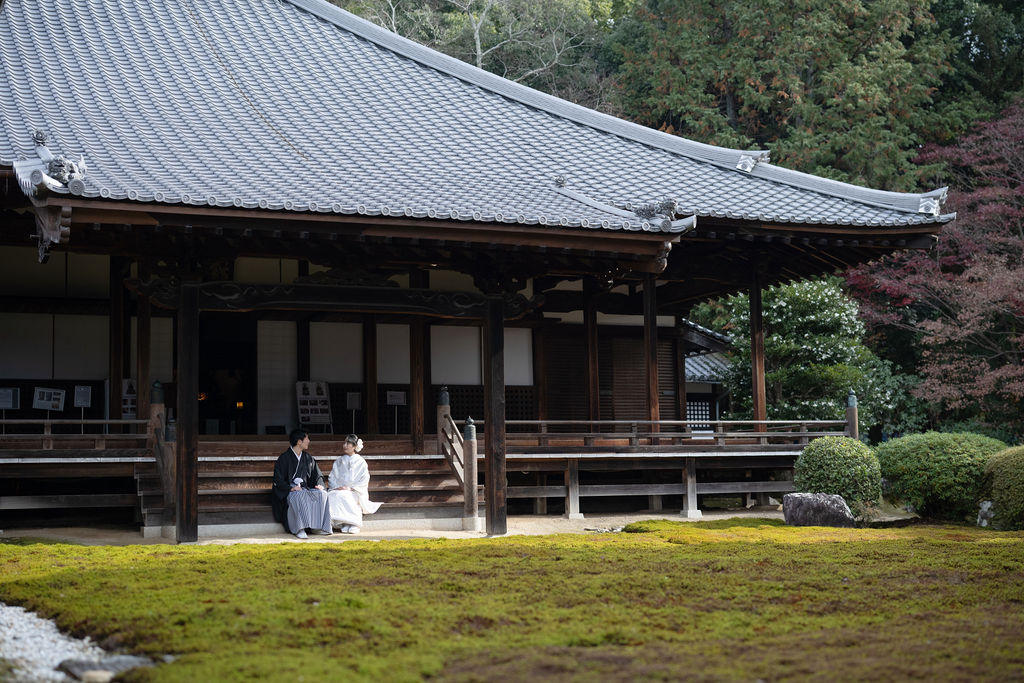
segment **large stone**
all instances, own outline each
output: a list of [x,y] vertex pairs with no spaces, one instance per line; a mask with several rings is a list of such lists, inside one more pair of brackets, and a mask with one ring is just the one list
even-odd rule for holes
[[112,655],[99,660],[84,660],[68,659],[63,661],[58,665],[57,669],[78,680],[98,683],[111,680],[114,676],[134,668],[143,667],[150,667],[154,665],[153,661],[144,657],[129,655]]
[[783,497],[783,509],[786,525],[805,526],[854,527],[854,517],[842,496],[836,494],[814,493],[789,493]]

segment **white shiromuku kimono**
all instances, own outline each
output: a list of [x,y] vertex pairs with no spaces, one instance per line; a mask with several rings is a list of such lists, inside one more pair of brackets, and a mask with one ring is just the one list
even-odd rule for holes
[[[331,521],[336,526],[347,524],[357,527],[361,526],[363,514],[372,514],[378,510],[380,503],[370,502],[368,494],[369,474],[366,462],[359,454],[339,456],[334,462],[328,480],[329,484],[328,503]],[[348,487],[352,490],[335,490],[340,487]]]

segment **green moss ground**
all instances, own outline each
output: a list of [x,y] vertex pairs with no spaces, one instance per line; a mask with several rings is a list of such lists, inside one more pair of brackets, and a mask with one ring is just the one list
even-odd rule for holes
[[138,654],[178,656],[174,662],[130,674],[141,681],[271,680],[495,680],[499,679],[618,680],[691,678],[695,680],[895,680],[899,679],[1020,680],[1024,669],[1024,532],[1004,533],[954,526],[917,526],[900,529],[796,528],[765,520],[727,520],[710,523],[644,522],[626,527],[629,533],[485,539],[262,545],[89,547],[60,544],[0,544],[0,599],[55,618],[61,628]]

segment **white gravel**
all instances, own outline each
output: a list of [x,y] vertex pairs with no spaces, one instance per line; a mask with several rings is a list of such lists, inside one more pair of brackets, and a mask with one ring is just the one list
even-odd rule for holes
[[50,620],[43,619],[21,607],[0,604],[0,658],[7,660],[14,665],[15,669],[10,681],[20,683],[33,683],[39,681],[66,681],[70,679],[55,668],[65,659],[85,659],[98,660],[107,655],[104,651],[87,638],[80,640],[62,634]]

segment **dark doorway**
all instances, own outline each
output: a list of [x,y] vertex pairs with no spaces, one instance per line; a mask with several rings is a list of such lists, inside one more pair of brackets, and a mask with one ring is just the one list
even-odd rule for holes
[[255,318],[245,314],[204,313],[200,316],[199,389],[199,430],[201,434],[255,434],[257,429],[257,342]]

